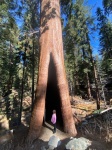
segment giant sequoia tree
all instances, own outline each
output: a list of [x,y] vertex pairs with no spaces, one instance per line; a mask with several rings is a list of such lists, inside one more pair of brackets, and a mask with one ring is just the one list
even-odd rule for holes
[[[36,97],[34,106],[33,110],[30,124],[29,135],[28,137],[34,139],[38,137],[42,126],[45,108],[47,109],[51,109],[55,108],[57,109],[61,108],[62,119],[63,121],[64,131],[71,134],[76,135],[76,131],[73,119],[69,97],[68,86],[66,78],[64,64],[63,51],[62,32],[60,16],[60,9],[59,0],[41,0],[41,16],[40,37],[40,53],[39,72],[38,81],[36,91]],[[46,105],[48,99],[46,97],[50,95],[53,95],[54,97],[52,97],[51,103],[50,103]],[[58,93],[57,102],[59,98],[60,100],[59,105],[57,106],[55,98],[54,98]],[[53,108],[51,105],[55,103],[56,104]],[[56,84],[57,86],[53,85]],[[49,91],[50,93],[47,92]]]

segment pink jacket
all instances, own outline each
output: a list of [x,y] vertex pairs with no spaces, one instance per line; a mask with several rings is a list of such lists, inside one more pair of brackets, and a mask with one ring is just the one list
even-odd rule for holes
[[56,122],[56,114],[53,114],[51,120],[51,121],[54,125]]

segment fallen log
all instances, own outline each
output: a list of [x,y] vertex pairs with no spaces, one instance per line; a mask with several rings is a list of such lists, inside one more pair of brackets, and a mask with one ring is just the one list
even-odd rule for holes
[[112,110],[112,107],[108,108],[100,112],[100,114],[102,114],[110,110]]

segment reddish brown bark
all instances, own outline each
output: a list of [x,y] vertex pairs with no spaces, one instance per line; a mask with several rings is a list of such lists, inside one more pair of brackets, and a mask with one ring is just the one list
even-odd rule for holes
[[60,96],[61,107],[64,126],[64,131],[73,135],[76,135],[76,131],[73,118],[72,113],[71,107],[69,99],[68,85],[67,83],[64,65],[63,46],[62,36],[62,32],[60,15],[60,11],[59,0],[41,0],[41,27],[40,46],[40,54],[39,73],[38,82],[36,92],[36,97],[31,119],[29,133],[29,137],[34,139],[38,137],[42,126],[44,113],[45,105],[46,90],[47,86],[48,76],[48,69],[51,56],[52,57],[54,64],[54,65],[56,72],[57,84]]

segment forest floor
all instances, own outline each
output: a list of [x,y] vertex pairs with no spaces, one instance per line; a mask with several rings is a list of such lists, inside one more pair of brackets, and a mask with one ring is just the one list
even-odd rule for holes
[[[14,131],[14,140],[13,138],[12,142],[8,142],[1,145],[0,146],[0,150],[41,150],[42,147],[45,146],[43,147],[48,147],[48,142],[51,136],[54,135],[59,138],[61,141],[61,145],[56,149],[59,150],[65,150],[65,146],[70,140],[70,135],[67,134],[58,129],[57,128],[57,132],[54,134],[52,132],[53,127],[47,123],[46,126],[43,126],[41,134],[39,138],[37,139],[32,143],[24,143],[24,141],[27,135],[28,130],[29,129],[24,126],[21,126]],[[91,145],[88,149],[89,150],[112,150],[111,146],[110,146],[102,141],[100,140],[91,139],[94,137],[89,138],[85,137],[86,138],[90,140],[92,144]],[[75,138],[84,137],[80,134],[78,134]]]
[[[96,105],[95,101],[86,101],[82,99],[79,97],[73,97],[71,101],[72,111],[73,115],[75,114],[74,120],[77,122],[76,126],[78,133],[76,137],[73,138],[77,138],[84,137],[91,141],[91,147],[88,148],[88,150],[112,150],[112,132],[110,132],[112,130],[107,130],[109,131],[109,134],[107,134],[107,132],[103,131],[102,132],[98,129],[103,128],[107,128],[112,129],[112,123],[108,126],[103,126],[103,124],[100,117],[96,119],[94,117],[90,119],[89,120],[86,125],[82,126],[82,122],[89,116],[90,116],[96,112]],[[53,126],[46,122],[44,126],[42,128],[41,136],[32,143],[28,143],[24,144],[28,131],[28,129],[30,117],[29,113],[23,112],[22,116],[22,125],[14,128],[14,137],[12,141],[6,142],[2,144],[0,144],[0,150],[41,150],[42,146],[48,146],[48,142],[51,136],[55,135],[56,136],[61,140],[61,145],[56,149],[60,150],[64,150],[65,149],[65,145],[70,141],[70,135],[69,135],[65,133],[61,130],[60,126],[57,125],[57,131],[54,135],[52,131],[53,130]],[[106,109],[103,100],[101,103],[101,110],[102,110]],[[31,104],[28,101],[29,105]],[[94,126],[95,128],[95,129],[93,128]],[[102,133],[106,132],[105,133],[105,134]],[[112,111],[111,114],[112,116]],[[0,138],[1,140],[1,136]]]
[[[12,144],[12,146],[13,144],[12,149],[17,150],[41,150],[42,147],[45,146],[43,147],[48,147],[48,142],[51,136],[55,135],[57,137],[61,140],[61,145],[56,149],[59,150],[65,150],[65,146],[70,140],[70,135],[69,135],[58,129],[57,130],[57,131],[54,135],[52,131],[53,127],[49,124],[47,122],[45,126],[43,126],[41,134],[39,138],[37,139],[32,143],[28,143],[24,144],[24,141],[27,135],[28,128],[27,128],[24,126],[19,127],[16,131],[15,129],[14,135],[14,139]],[[112,145],[111,145],[112,143],[108,144],[100,139],[96,138],[98,137],[94,137],[90,136],[92,137],[85,137],[86,138],[91,141],[92,144],[91,145],[87,150],[112,150]],[[80,135],[80,131],[78,131],[78,135],[74,138],[77,138],[84,137],[81,133]],[[5,149],[5,150],[9,150],[7,146]],[[0,148],[0,150],[4,150],[2,149]]]

